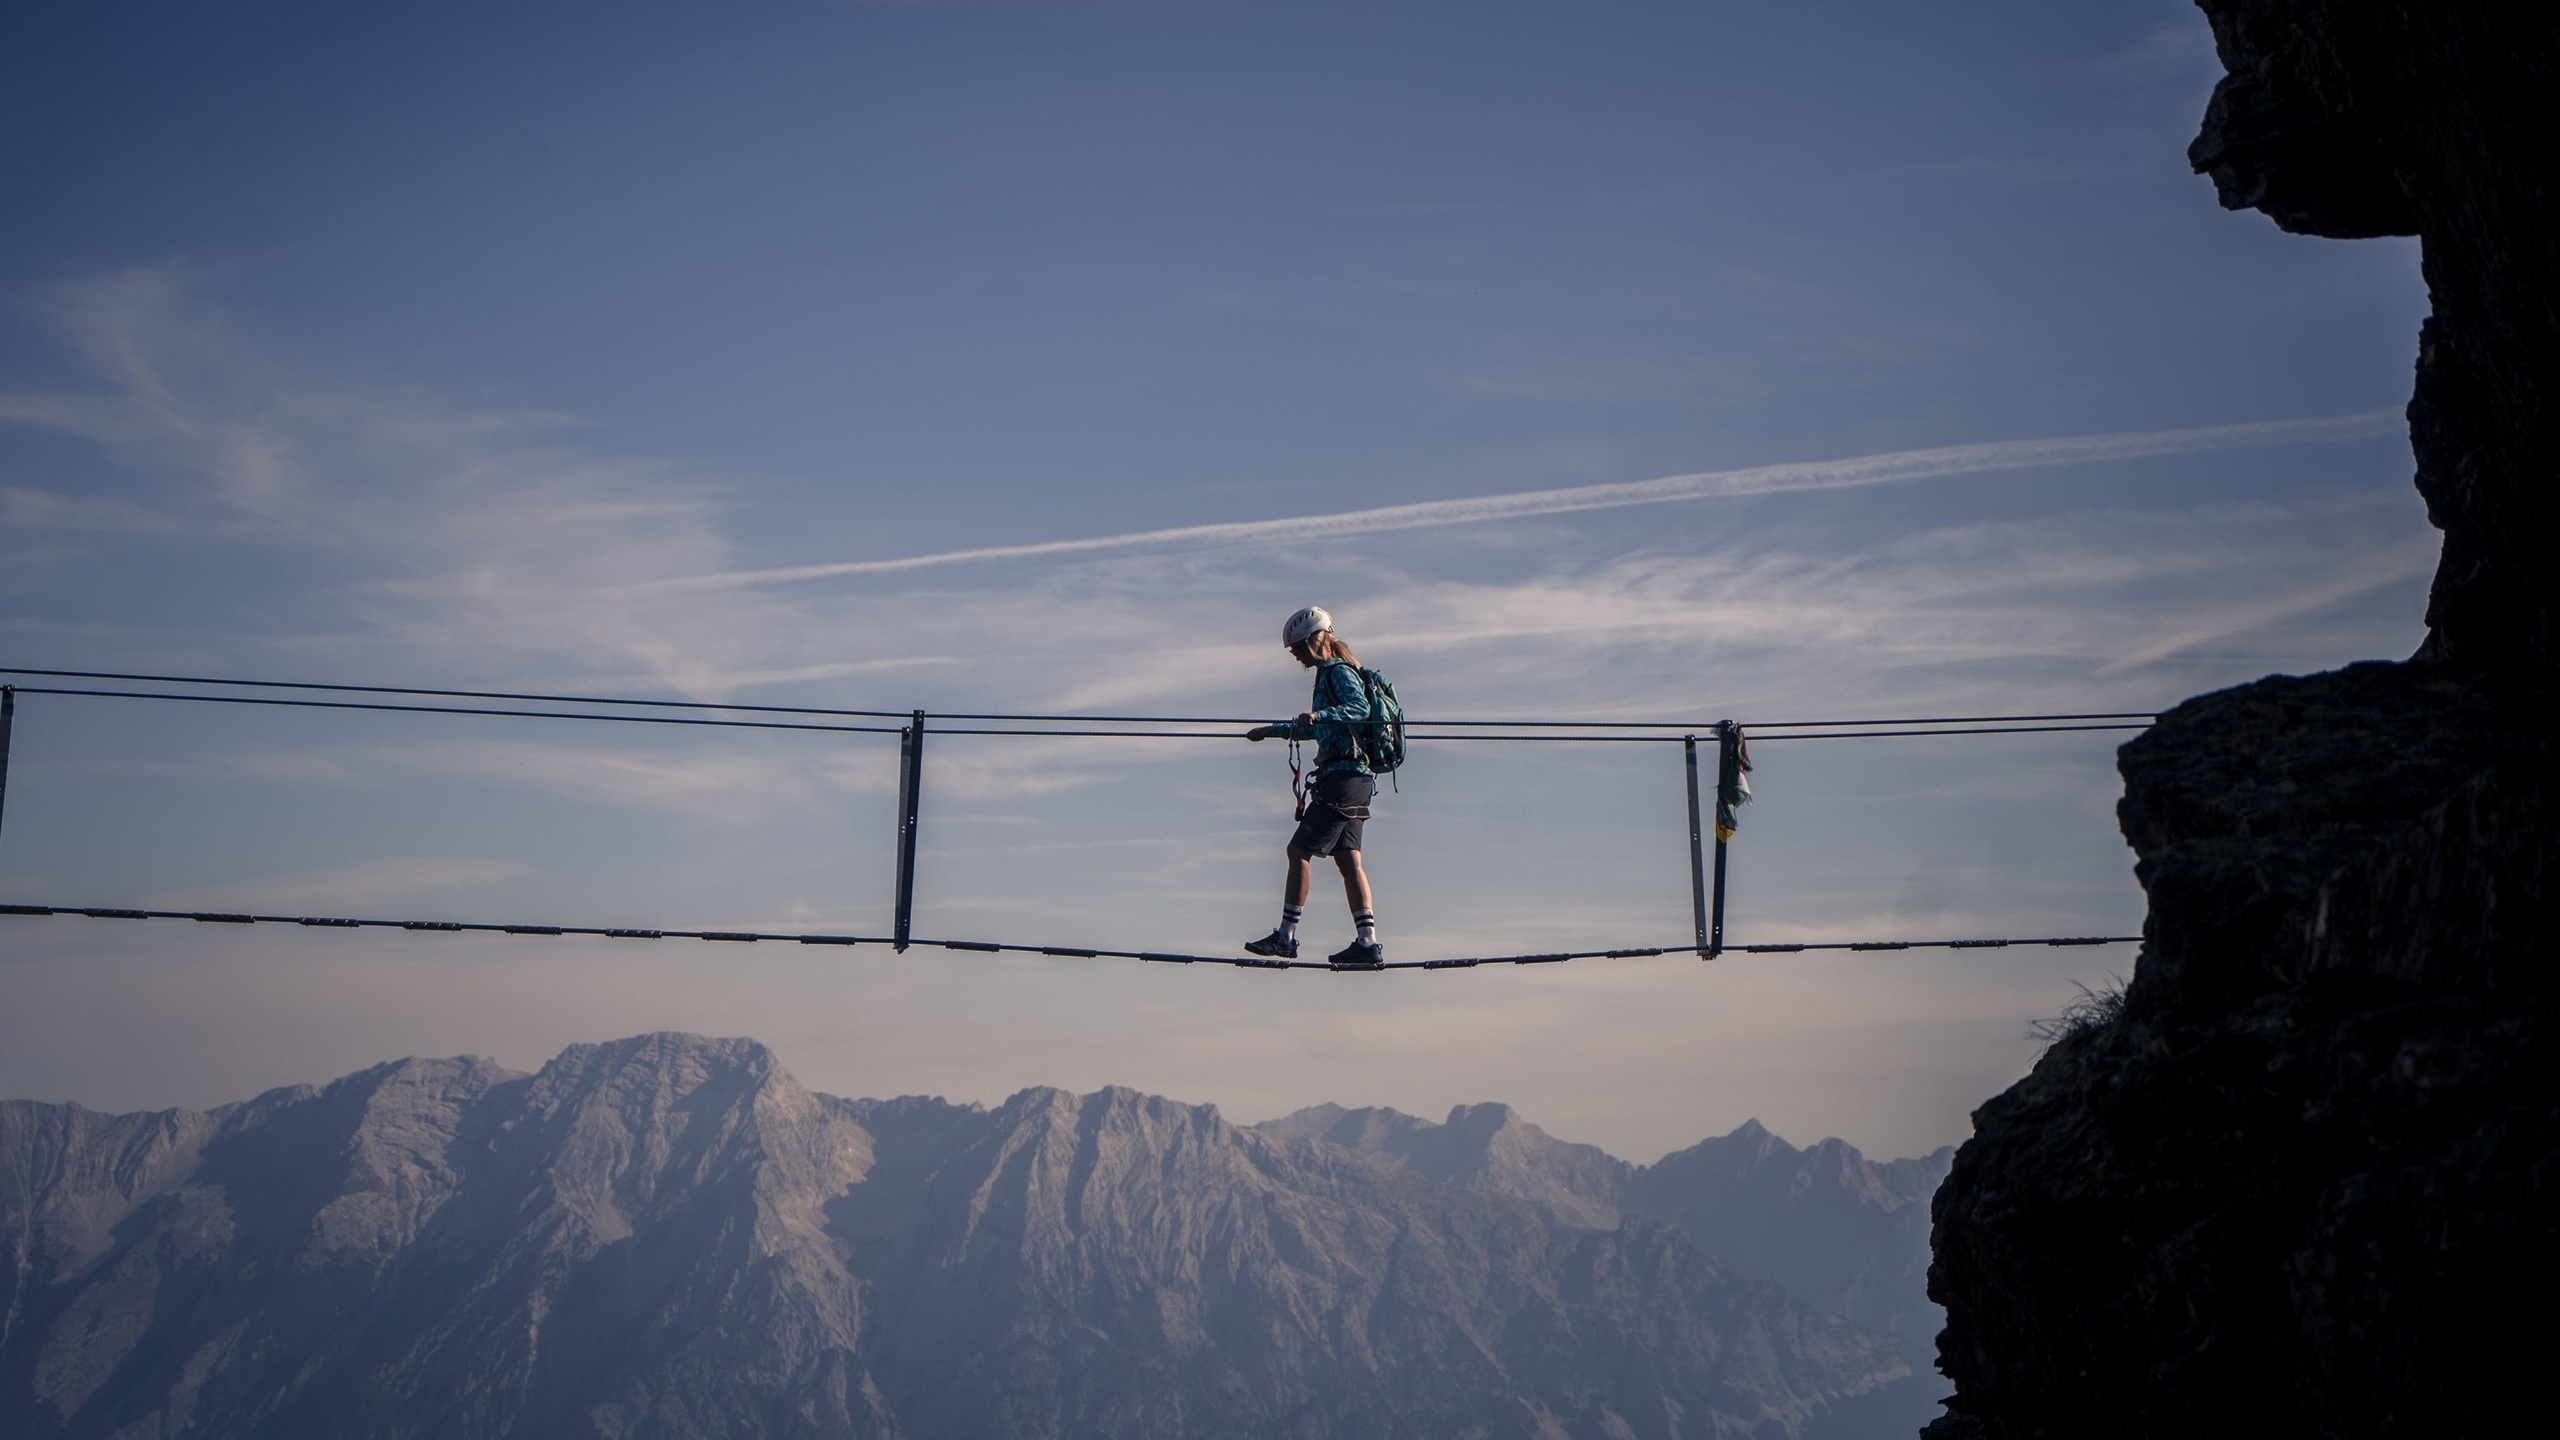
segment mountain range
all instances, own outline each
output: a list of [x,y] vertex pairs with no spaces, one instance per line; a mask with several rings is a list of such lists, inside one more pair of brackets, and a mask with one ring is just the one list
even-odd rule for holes
[[1862,1437],[1912,1433],[1944,1388],[1925,1359],[1936,1321],[1920,1294],[1927,1203],[1948,1155],[1876,1164],[1836,1140],[1799,1152],[1754,1124],[1642,1168],[1549,1136],[1502,1105],[1461,1106],[1441,1122],[1324,1105],[1254,1127],[1134,1090],[1026,1090],[991,1108],[932,1099],[843,1100],[802,1089],[757,1042],[662,1034],[571,1048],[530,1076],[475,1058],[400,1061],[212,1110],[109,1115],[66,1104],[0,1103],[0,1433],[13,1437],[1004,1436]]
[[1317,1106],[1254,1127],[1268,1134],[1318,1140],[1385,1157],[1442,1184],[1528,1202],[1554,1225],[1613,1230],[1628,1216],[1670,1225],[1706,1253],[1745,1274],[1776,1280],[1798,1299],[1908,1340],[1925,1357],[1942,1315],[1926,1296],[1930,1197],[1949,1169],[1952,1146],[1915,1159],[1873,1162],[1837,1138],[1800,1151],[1754,1121],[1647,1166],[1632,1165],[1591,1146],[1556,1140],[1502,1104],[1458,1105],[1439,1126],[1392,1110]]

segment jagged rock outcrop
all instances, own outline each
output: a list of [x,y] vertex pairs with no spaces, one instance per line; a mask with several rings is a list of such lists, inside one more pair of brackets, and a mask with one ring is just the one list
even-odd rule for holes
[[107,1117],[62,1104],[0,1106],[0,1235],[8,1246],[0,1321],[0,1433],[12,1436],[1304,1436],[1838,1436],[1875,1434],[1876,1407],[1912,1374],[1905,1345],[1735,1273],[1666,1227],[1634,1218],[1607,1230],[1557,1224],[1529,1202],[1439,1182],[1357,1149],[1230,1126],[1213,1111],[1132,1093],[1028,1090],[992,1110],[931,1100],[844,1101],[805,1092],[754,1042],[661,1035],[571,1049],[531,1076],[476,1060],[406,1061],[210,1112]]
[[2419,488],[2446,543],[2430,602],[2428,657],[2478,668],[2560,665],[2560,568],[2550,564],[2547,545],[2560,519],[2551,481],[2560,452],[2553,400],[2560,308],[2551,285],[2560,268],[2560,197],[2550,179],[2556,18],[2549,7],[2482,0],[2201,0],[2228,75],[2215,90],[2190,157],[2229,208],[2257,208],[2293,232],[2337,238],[2419,235],[2433,314],[2422,328],[2410,418]]
[[1707,1253],[1746,1274],[1775,1280],[1805,1302],[1925,1346],[1939,1329],[1939,1310],[1926,1299],[1928,1200],[1948,1170],[1952,1146],[1920,1158],[1875,1162],[1836,1138],[1799,1150],[1754,1121],[1646,1166],[1631,1165],[1591,1146],[1557,1140],[1504,1105],[1457,1105],[1442,1125],[1383,1108],[1312,1107],[1256,1127],[1270,1134],[1318,1140],[1390,1159],[1437,1182],[1526,1201],[1554,1224],[1614,1229],[1626,1215],[1671,1225]]
[[2333,0],[2203,0],[2227,70],[2190,156],[2231,208],[2258,207],[2287,229],[2331,237],[2419,234],[2431,298],[2409,411],[2419,487],[2445,539],[2424,648],[2409,662],[2266,680],[2182,704],[2121,753],[2122,823],[2150,901],[2143,949],[2120,1004],[2089,1007],[2020,1084],[1983,1106],[1935,1205],[1931,1294],[1948,1308],[1940,1362],[1958,1392],[1933,1437],[2499,1434],[2539,1400],[2540,1332],[2513,1309],[2560,1279],[2560,859],[2551,709],[2560,657],[2553,395],[2560,378],[2560,199],[2552,156],[2560,19],[2549,7]]

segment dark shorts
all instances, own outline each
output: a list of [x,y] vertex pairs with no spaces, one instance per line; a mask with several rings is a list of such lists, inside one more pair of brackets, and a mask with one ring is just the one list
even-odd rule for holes
[[1304,814],[1290,842],[1291,852],[1315,857],[1332,856],[1337,850],[1358,851],[1362,848],[1363,828],[1375,790],[1374,777],[1344,770],[1321,777],[1315,782]]

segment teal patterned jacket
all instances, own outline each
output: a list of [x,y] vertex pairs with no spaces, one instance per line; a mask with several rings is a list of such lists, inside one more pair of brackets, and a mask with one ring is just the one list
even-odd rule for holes
[[1277,727],[1286,738],[1318,742],[1315,776],[1337,773],[1371,774],[1356,743],[1359,726],[1370,718],[1371,709],[1367,688],[1354,666],[1339,660],[1328,660],[1319,665],[1309,709],[1315,718],[1312,723],[1285,722]]

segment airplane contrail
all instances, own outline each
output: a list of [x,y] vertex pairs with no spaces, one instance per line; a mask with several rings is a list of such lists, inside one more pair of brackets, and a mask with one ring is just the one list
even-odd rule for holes
[[2401,411],[2385,409],[2346,415],[2168,430],[1990,442],[1668,476],[1660,478],[1397,505],[1316,515],[1193,525],[1081,538],[949,550],[909,556],[725,572],[647,582],[634,588],[713,590],[897,572],[968,563],[1252,541],[1282,543],[1623,507],[1796,491],[1846,488],[2031,467],[2088,464],[2158,455],[2359,439],[2385,435],[2405,424]]

